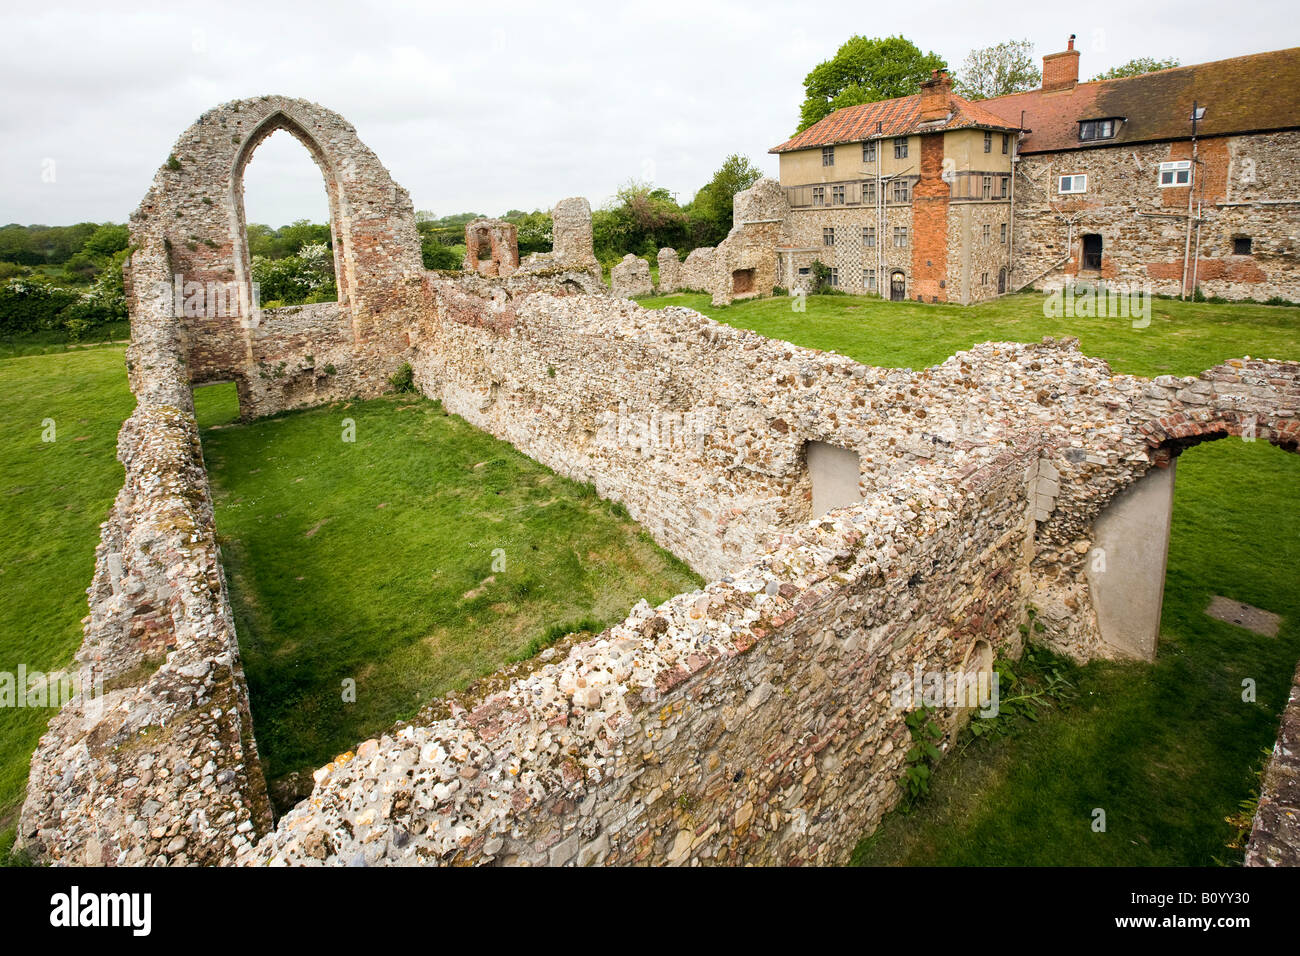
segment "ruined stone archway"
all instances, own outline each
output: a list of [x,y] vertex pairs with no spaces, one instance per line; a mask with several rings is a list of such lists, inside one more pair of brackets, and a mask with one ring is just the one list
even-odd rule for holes
[[265,119],[247,138],[237,154],[230,181],[229,203],[234,210],[232,242],[236,280],[241,287],[251,282],[251,257],[248,246],[247,223],[244,193],[244,177],[255,150],[275,132],[285,131],[304,147],[322,174],[328,198],[329,222],[332,240],[334,269],[338,293],[337,302],[346,306],[349,300],[348,290],[355,277],[355,257],[351,251],[351,218],[342,207],[338,177],[330,167],[323,148],[308,131],[282,111],[277,111]]
[[[192,385],[232,379],[239,385],[241,412],[246,418],[336,398],[377,393],[403,358],[411,315],[424,302],[423,267],[412,202],[343,117],[313,103],[277,95],[230,102],[205,113],[179,138],[130,223],[134,253],[128,271],[134,355],[157,348],[178,349]],[[252,307],[242,177],[255,148],[278,129],[288,132],[306,148],[323,175],[328,194],[339,301],[261,311]],[[143,384],[133,372],[133,385]]]

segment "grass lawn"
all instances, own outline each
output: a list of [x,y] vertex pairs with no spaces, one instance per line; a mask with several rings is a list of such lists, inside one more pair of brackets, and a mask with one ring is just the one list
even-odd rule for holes
[[82,341],[72,343],[63,330],[52,330],[0,337],[0,358],[9,357],[51,354],[107,346],[120,347],[125,345],[130,335],[129,324],[126,320],[107,324],[88,333]]
[[[15,673],[19,665],[45,672],[67,667],[82,638],[81,618],[87,613],[85,591],[90,582],[100,527],[125,476],[115,456],[117,431],[135,404],[126,382],[122,348],[100,348],[0,360],[0,671]],[[23,797],[30,755],[53,712],[45,709],[5,708],[0,709],[0,833],[0,853],[12,840],[12,819]],[[54,442],[41,441],[46,418],[54,421]]]
[[[420,396],[394,396],[286,414],[250,424],[208,428],[202,435],[217,505],[217,520],[250,689],[256,736],[269,779],[317,767],[428,702],[571,630],[599,629],[620,619],[642,597],[654,604],[702,583],[687,567],[652,542],[620,505],[599,499],[592,488],[562,478]],[[200,391],[200,413],[211,422],[222,406],[214,388]],[[355,443],[342,441],[345,418],[355,421]],[[355,680],[355,703],[342,699],[346,680]]]
[[1125,318],[1045,318],[1043,295],[1018,294],[971,307],[890,302],[862,297],[816,295],[806,297],[806,313],[793,312],[790,297],[765,298],[714,309],[704,294],[682,294],[637,300],[651,309],[669,305],[685,305],[719,321],[812,348],[836,351],[864,363],[880,366],[923,368],[941,362],[954,353],[985,340],[1035,342],[1046,336],[1077,336],[1084,353],[1106,359],[1115,372],[1147,376],[1195,374],[1233,357],[1300,359],[1300,308],[1199,303],[1152,299],[1150,326],[1138,330]]

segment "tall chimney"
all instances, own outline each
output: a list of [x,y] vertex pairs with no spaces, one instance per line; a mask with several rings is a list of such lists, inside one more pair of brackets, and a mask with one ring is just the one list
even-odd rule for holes
[[937,69],[932,72],[931,78],[921,84],[921,96],[918,123],[944,122],[950,117],[949,100],[952,84],[946,69]]
[[1043,70],[1042,91],[1073,88],[1078,83],[1080,52],[1074,49],[1075,34],[1071,34],[1065,51],[1043,56]]

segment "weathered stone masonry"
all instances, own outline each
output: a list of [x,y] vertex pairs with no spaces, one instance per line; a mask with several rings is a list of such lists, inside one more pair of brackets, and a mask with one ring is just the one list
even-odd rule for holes
[[[928,370],[880,369],[728,327],[683,308],[648,311],[599,287],[585,200],[558,204],[555,250],[504,275],[510,236],[486,237],[492,267],[459,276],[421,271],[406,197],[369,160],[336,173],[340,261],[362,236],[381,237],[353,257],[341,302],[198,326],[154,291],[171,276],[196,274],[173,240],[204,203],[166,166],[132,225],[130,377],[140,404],[119,439],[128,479],[103,532],[81,660],[104,673],[109,691],[99,712],[76,700],[54,718],[35,756],[19,838],[47,861],[67,863],[837,863],[897,800],[908,731],[889,693],[897,672],[970,670],[1019,649],[1026,607],[1039,606],[1049,644],[1082,659],[1106,652],[1082,564],[1096,517],[1122,492],[1192,442],[1246,431],[1295,450],[1300,364],[1235,361],[1191,380],[1120,377],[1070,343],[982,344]],[[623,502],[659,541],[713,580],[654,609],[640,603],[621,624],[442,703],[319,769],[312,794],[273,826],[252,732],[190,397],[193,383],[233,376],[248,416],[383,389],[391,368],[410,361],[423,392],[534,458]],[[340,157],[369,157],[340,118],[302,102],[266,97],[213,110],[177,147],[182,170],[204,162],[197,147],[221,128],[234,157],[248,154],[229,124],[251,117],[249,143],[276,122],[315,132],[323,170],[348,168]],[[827,442],[857,457],[861,501],[813,519],[807,443]],[[343,223],[371,187],[394,197],[392,229]],[[744,230],[764,217],[751,214],[704,262],[715,272],[752,261]],[[275,358],[286,372],[262,383],[256,371]],[[216,270],[232,262],[210,249],[196,252]],[[766,185],[737,204],[761,211]],[[323,355],[340,378],[320,383]],[[939,717],[951,729],[963,718],[949,708]]]

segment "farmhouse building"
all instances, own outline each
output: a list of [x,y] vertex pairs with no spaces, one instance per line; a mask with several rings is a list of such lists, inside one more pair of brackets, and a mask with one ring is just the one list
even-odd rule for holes
[[[1080,55],[1071,36],[1067,49],[1044,57],[1041,88],[974,103],[954,93],[947,72],[937,70],[916,95],[840,109],[770,151],[779,156],[782,204],[754,219],[740,200],[734,233],[719,248],[710,288],[717,303],[759,293],[755,274],[771,274],[770,288],[808,286],[822,265],[829,285],[851,292],[930,302],[973,303],[1023,288],[1050,288],[1087,279],[1138,284],[1158,294],[1300,301],[1300,47],[1117,79],[1079,82]],[[750,259],[765,236],[776,257],[771,269],[730,268],[742,248]]]

